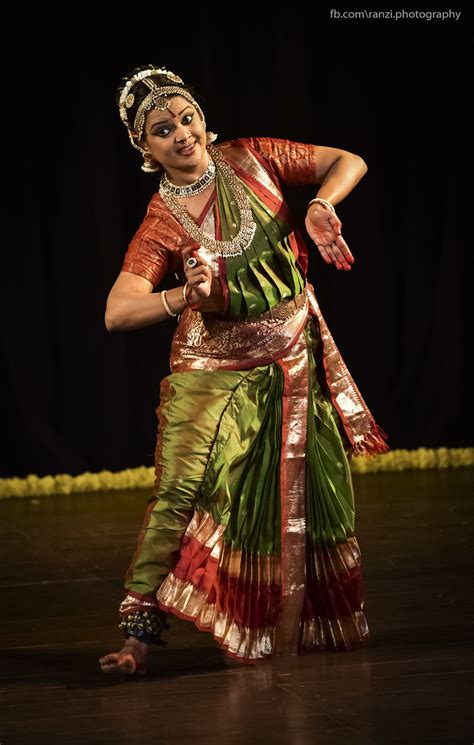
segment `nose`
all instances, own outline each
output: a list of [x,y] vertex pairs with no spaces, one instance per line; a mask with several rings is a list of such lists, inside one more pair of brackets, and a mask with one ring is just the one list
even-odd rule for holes
[[176,142],[184,142],[191,137],[191,133],[188,125],[179,125],[175,131],[175,138]]

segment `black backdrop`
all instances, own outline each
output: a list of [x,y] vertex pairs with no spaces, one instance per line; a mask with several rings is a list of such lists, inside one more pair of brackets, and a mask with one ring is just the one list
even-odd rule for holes
[[[330,20],[329,10],[294,5],[271,11],[235,4],[226,20],[202,5],[135,7],[140,16],[108,10],[99,21],[93,7],[86,4],[66,15],[28,15],[9,24],[15,51],[3,63],[4,178],[7,214],[4,219],[2,352],[6,381],[3,387],[7,440],[2,449],[2,476],[110,470],[153,463],[160,378],[166,375],[174,320],[132,333],[107,333],[103,321],[106,296],[119,271],[127,244],[141,220],[157,182],[139,170],[140,156],[130,146],[113,99],[119,79],[136,65],[151,63],[171,68],[199,90],[209,127],[223,140],[241,136],[272,136],[338,147],[363,155],[369,167],[368,174],[337,211],[356,261],[350,273],[326,266],[312,243],[309,274],[330,329],[364,397],[393,448],[464,446],[472,443],[466,400],[469,377],[465,358],[470,286],[461,234],[466,216],[462,203],[467,145],[462,135],[466,25],[464,20]],[[306,203],[316,190],[306,187],[287,193],[301,227]]]

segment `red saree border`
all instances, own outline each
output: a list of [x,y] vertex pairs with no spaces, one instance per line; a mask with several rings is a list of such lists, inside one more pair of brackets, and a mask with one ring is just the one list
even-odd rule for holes
[[306,621],[319,616],[331,619],[335,619],[348,616],[363,609],[364,604],[361,568],[361,553],[355,535],[349,535],[345,541],[313,546],[307,551],[307,578],[302,620]]
[[[255,585],[250,596],[248,583],[239,582],[239,577],[231,577],[231,566],[234,560],[238,565],[242,552],[234,551],[223,543],[224,526],[215,522],[210,513],[196,510],[184,536],[180,557],[175,568],[168,575],[157,591],[156,598],[159,608],[185,620],[192,621],[198,629],[211,633],[215,641],[230,656],[241,662],[252,663],[273,654],[275,626],[268,622],[278,616],[280,588],[272,581],[265,581],[264,586],[267,596],[264,600],[262,614],[254,613],[254,624],[250,625],[242,620],[242,615],[249,617],[249,607],[253,610],[251,601],[258,598],[259,587]],[[263,569],[268,568],[268,557],[255,556],[253,560],[262,562]],[[244,613],[236,611],[239,601],[243,601]],[[271,580],[271,573],[263,571],[260,575]],[[217,592],[217,585],[229,592]],[[218,577],[219,567],[228,567],[221,573]],[[264,604],[268,601],[268,613]],[[276,563],[277,577],[279,568]]]
[[364,612],[358,611],[346,617],[340,617],[335,620],[319,617],[303,622],[301,632],[300,654],[311,653],[318,651],[349,651],[363,647],[370,636]]
[[[286,596],[282,597],[282,586],[275,581],[279,578],[279,557],[247,554],[250,561],[261,564],[265,571],[256,573],[265,580],[261,584],[245,581],[246,563],[242,574],[242,550],[233,551],[223,540],[224,526],[215,522],[209,513],[196,511],[189,527],[177,567],[166,577],[155,596],[160,610],[194,623],[199,630],[210,633],[220,648],[237,661],[251,664],[267,658],[323,650],[343,651],[362,646],[369,633],[364,612],[360,571],[360,551],[355,536],[349,536],[346,542],[314,549],[307,553],[307,561],[313,562],[313,571],[306,565],[306,576],[303,568],[304,588],[290,585]],[[284,581],[292,580],[282,556],[281,564]],[[286,560],[296,557],[291,551],[295,544],[287,545]],[[304,607],[299,611],[302,588],[304,593]],[[137,596],[136,605],[140,604],[141,596],[137,593],[129,593]],[[296,571],[303,569],[299,563]]]
[[289,223],[290,217],[289,210],[283,198],[280,185],[275,182],[268,172],[268,166],[262,157],[253,150],[239,145],[223,143],[219,148],[221,155],[238,175],[274,213],[276,217]]
[[[198,630],[210,633],[219,648],[225,651],[228,656],[241,663],[251,665],[259,661],[273,656],[275,628],[257,629],[239,628],[227,614],[217,612],[215,604],[204,604],[201,613],[196,617],[181,610],[176,606],[171,607],[163,601],[158,600],[158,607],[165,612],[170,612],[180,619],[193,622]],[[177,580],[174,584],[182,594],[189,594],[193,590],[192,585],[183,583]]]

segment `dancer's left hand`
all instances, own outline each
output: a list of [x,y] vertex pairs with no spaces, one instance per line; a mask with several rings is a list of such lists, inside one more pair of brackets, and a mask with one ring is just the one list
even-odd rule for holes
[[319,203],[314,203],[309,208],[305,220],[305,224],[307,232],[318,248],[324,260],[327,264],[334,264],[338,270],[350,270],[352,262],[354,264],[354,258],[341,233],[342,223],[335,213]]

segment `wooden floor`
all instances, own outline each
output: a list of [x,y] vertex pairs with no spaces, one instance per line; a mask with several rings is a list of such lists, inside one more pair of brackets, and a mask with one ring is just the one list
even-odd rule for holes
[[474,688],[473,599],[473,468],[444,471],[418,471],[354,476],[357,503],[356,534],[361,548],[366,610],[371,636],[364,649],[351,652],[328,652],[247,666],[230,661],[207,634],[196,630],[192,624],[172,618],[168,649],[153,648],[151,677],[116,679],[102,675],[96,658],[117,648],[123,639],[117,629],[117,607],[123,597],[122,583],[145,509],[146,492],[128,492],[5,500],[0,503],[2,669],[0,675],[0,745],[151,743],[159,745],[190,743],[325,745],[388,745],[392,743],[470,745],[474,740],[472,692]]

